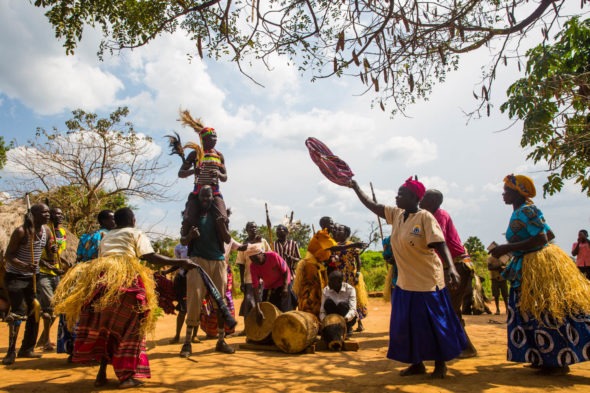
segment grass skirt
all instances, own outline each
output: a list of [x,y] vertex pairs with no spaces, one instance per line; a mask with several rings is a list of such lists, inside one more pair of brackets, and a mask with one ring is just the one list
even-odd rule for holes
[[55,293],[54,299],[56,312],[65,314],[68,327],[70,331],[77,323],[72,362],[85,363],[105,359],[112,364],[116,374],[121,382],[129,378],[150,378],[150,372],[145,343],[146,332],[154,331],[156,316],[153,311],[157,306],[157,296],[154,289],[153,271],[140,264],[136,258],[117,256],[100,258],[87,263],[78,264],[65,275]]
[[524,255],[522,267],[521,293],[518,309],[522,315],[526,314],[543,324],[545,319],[541,316],[549,315],[559,323],[563,323],[567,316],[586,315],[590,314],[590,282],[581,273],[569,256],[558,246],[551,244],[538,251],[529,253]]
[[447,288],[431,292],[422,292],[406,291],[397,286],[393,291],[391,300],[392,306],[390,325],[390,340],[387,358],[406,363],[415,364],[428,360],[448,361],[457,357],[467,344],[467,339],[458,318],[453,310]]

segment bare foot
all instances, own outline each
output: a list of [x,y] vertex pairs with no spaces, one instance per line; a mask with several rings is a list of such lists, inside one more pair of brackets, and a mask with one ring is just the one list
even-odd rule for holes
[[134,378],[130,378],[124,381],[119,384],[119,388],[122,389],[132,388],[142,386],[144,383]]
[[434,366],[434,370],[430,376],[431,378],[438,379],[443,379],[447,374],[447,367],[444,362],[442,364],[438,364],[435,361]]
[[419,363],[417,364],[413,364],[400,372],[400,376],[405,377],[403,376],[417,375],[424,374],[427,372],[423,363]]

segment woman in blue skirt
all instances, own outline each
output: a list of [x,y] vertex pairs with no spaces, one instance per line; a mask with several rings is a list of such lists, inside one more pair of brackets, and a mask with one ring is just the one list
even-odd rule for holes
[[[401,376],[424,374],[426,370],[423,361],[434,360],[435,367],[431,377],[444,378],[447,371],[446,362],[457,357],[466,345],[466,337],[459,321],[453,310],[445,284],[444,273],[449,274],[450,285],[457,285],[459,278],[448,249],[444,240],[444,236],[435,218],[428,211],[420,209],[418,205],[425,192],[424,184],[410,178],[398,190],[395,207],[375,203],[362,191],[353,179],[349,184],[365,206],[392,226],[390,241],[398,272],[397,282],[391,296],[390,342],[387,358],[412,364],[400,372]],[[448,271],[442,268],[448,266]]]
[[507,312],[508,360],[516,362],[529,363],[542,374],[561,375],[568,373],[570,364],[586,361],[590,359],[590,282],[580,273],[575,264],[563,250],[557,246],[549,243],[554,236],[541,211],[533,203],[532,199],[536,194],[534,183],[529,177],[522,175],[508,175],[504,180],[503,201],[514,208],[506,233],[507,244],[499,245],[490,252],[496,258],[511,252],[513,258],[502,274],[511,284]]

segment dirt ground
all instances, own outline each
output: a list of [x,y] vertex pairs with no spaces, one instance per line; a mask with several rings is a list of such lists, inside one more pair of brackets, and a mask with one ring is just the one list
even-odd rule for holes
[[[533,370],[522,365],[506,361],[505,315],[466,316],[467,330],[479,352],[479,357],[450,362],[448,377],[443,380],[433,380],[426,376],[399,377],[398,373],[405,365],[385,359],[388,340],[389,304],[378,298],[371,298],[370,303],[370,316],[365,320],[366,331],[352,337],[360,343],[359,352],[317,352],[313,354],[291,355],[276,352],[239,350],[233,356],[214,352],[215,340],[205,340],[200,344],[193,344],[193,356],[189,359],[179,358],[180,344],[167,344],[173,334],[176,316],[165,316],[159,322],[154,340],[150,342],[149,357],[153,376],[143,387],[135,390],[142,392],[204,391],[209,392],[285,392],[303,391],[310,392],[462,392],[590,392],[590,362],[572,366],[570,375],[558,377],[538,376]],[[0,366],[0,392],[40,392],[55,393],[102,391],[116,391],[118,386],[110,365],[108,370],[109,384],[99,389],[94,388],[93,383],[98,367],[67,364],[64,354],[45,353],[42,359],[18,359],[13,366]],[[0,327],[0,354],[5,354],[7,343],[7,327],[3,322]],[[227,341],[236,348],[245,341],[245,337],[231,337]],[[238,332],[243,329],[243,319],[239,318]],[[432,371],[432,362],[427,362],[427,368]]]

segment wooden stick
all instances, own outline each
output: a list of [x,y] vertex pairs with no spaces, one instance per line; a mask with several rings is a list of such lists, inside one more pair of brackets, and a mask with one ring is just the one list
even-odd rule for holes
[[269,215],[268,207],[266,201],[265,203],[266,222],[268,233],[270,246],[272,251],[274,251],[274,244],[272,236],[272,226]]
[[[384,236],[383,235],[383,231],[381,221],[379,216],[377,216],[377,219],[380,232],[381,239],[383,240]],[[373,202],[377,203],[377,202],[372,182],[370,182],[370,184],[372,195]]]

